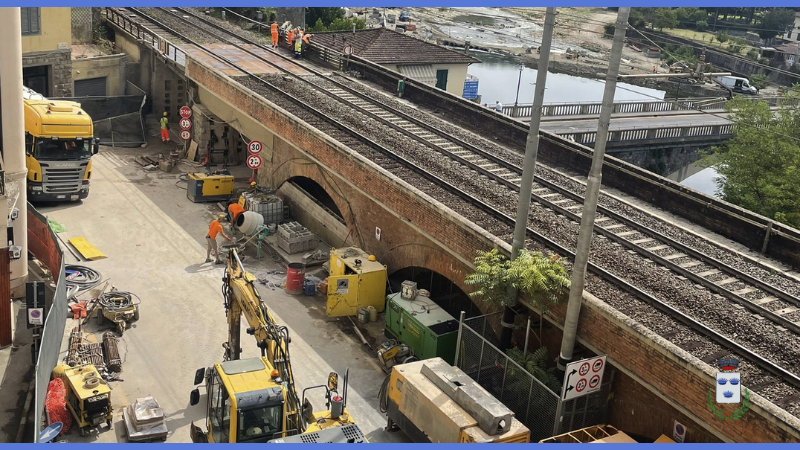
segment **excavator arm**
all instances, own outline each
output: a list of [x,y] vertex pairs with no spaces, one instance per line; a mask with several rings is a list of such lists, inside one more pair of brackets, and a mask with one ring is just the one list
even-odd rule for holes
[[241,319],[243,315],[248,324],[247,333],[255,338],[257,345],[261,350],[261,356],[266,356],[272,366],[277,370],[286,390],[287,429],[294,429],[302,433],[306,427],[300,411],[300,400],[295,388],[289,351],[289,332],[286,326],[278,325],[264,302],[261,298],[255,285],[256,277],[245,270],[235,248],[230,248],[227,269],[223,279],[223,295],[229,331],[228,340],[223,346],[225,350],[224,360],[239,360],[241,355]]

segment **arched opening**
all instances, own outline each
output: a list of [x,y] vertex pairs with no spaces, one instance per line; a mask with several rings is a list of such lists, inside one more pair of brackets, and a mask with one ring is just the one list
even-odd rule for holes
[[300,176],[296,176],[289,179],[285,182],[294,186],[320,206],[338,219],[341,223],[345,223],[342,213],[331,196],[327,193],[325,189],[315,181],[309,178]]
[[417,289],[425,289],[431,292],[430,298],[438,305],[457,320],[460,315],[460,311],[465,311],[467,317],[473,317],[481,314],[480,309],[474,304],[472,299],[455,283],[446,277],[436,272],[426,268],[413,266],[397,270],[389,275],[389,283],[392,292],[400,292],[402,282],[407,280],[417,282]]

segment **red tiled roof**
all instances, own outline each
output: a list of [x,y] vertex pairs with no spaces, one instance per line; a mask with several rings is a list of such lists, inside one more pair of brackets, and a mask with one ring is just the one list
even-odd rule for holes
[[377,28],[363,30],[330,32],[314,33],[311,41],[341,52],[347,44],[353,45],[353,54],[378,64],[433,64],[437,63],[454,64],[466,64],[480,62],[480,60],[460,52],[454,51],[438,45],[428,43],[385,28]]

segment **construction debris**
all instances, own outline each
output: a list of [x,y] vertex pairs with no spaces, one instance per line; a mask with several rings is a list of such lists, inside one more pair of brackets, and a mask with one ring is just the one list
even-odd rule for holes
[[153,397],[137,398],[137,400],[123,410],[124,421],[129,442],[139,442],[157,439],[166,440],[168,432],[164,412]]
[[121,372],[122,361],[118,349],[118,339],[110,331],[103,334],[103,347],[104,359],[106,367],[110,372]]

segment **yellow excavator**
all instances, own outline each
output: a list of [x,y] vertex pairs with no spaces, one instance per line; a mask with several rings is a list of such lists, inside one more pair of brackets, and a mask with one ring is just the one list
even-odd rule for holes
[[[245,270],[235,248],[231,248],[222,288],[229,331],[222,362],[211,367],[198,369],[193,384],[198,385],[205,381],[207,395],[206,416],[206,433],[192,422],[191,437],[194,443],[315,443],[366,443],[366,439],[346,409],[348,371],[343,378],[342,394],[338,393],[338,374],[331,372],[327,384],[304,389],[301,398],[295,388],[289,349],[290,338],[287,327],[277,324],[255,287],[256,277]],[[241,359],[240,334],[242,314],[248,322],[247,334],[252,335],[261,351],[261,357]],[[310,402],[305,398],[307,391],[324,388],[327,410],[314,413]],[[200,400],[199,388],[195,388],[190,394],[190,405],[197,405]]]

